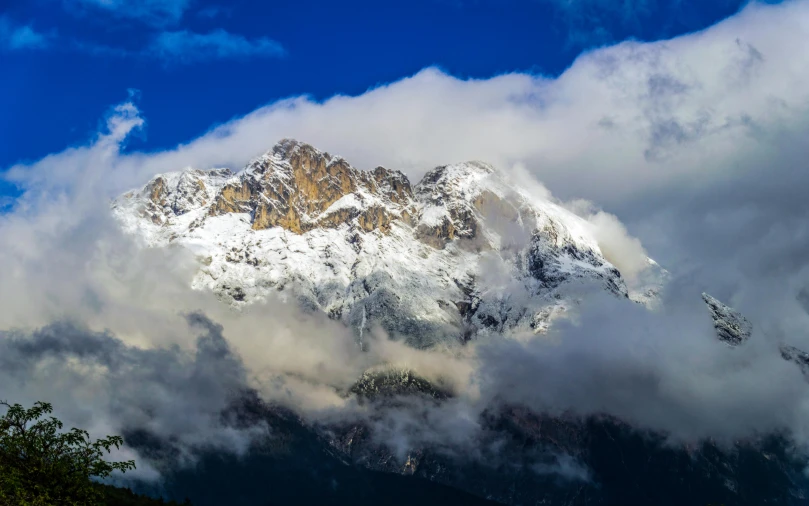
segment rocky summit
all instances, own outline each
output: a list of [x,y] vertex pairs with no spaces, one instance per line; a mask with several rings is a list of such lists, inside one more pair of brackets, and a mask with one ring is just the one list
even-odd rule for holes
[[126,193],[113,202],[114,213],[125,227],[153,246],[177,243],[194,250],[201,262],[193,286],[213,290],[223,301],[238,307],[262,300],[273,292],[339,320],[356,330],[359,339],[374,324],[418,347],[464,341],[489,334],[515,332],[542,332],[588,287],[598,287],[618,297],[646,301],[654,286],[630,292],[620,272],[605,258],[587,222],[553,201],[535,198],[515,186],[491,165],[476,161],[436,167],[414,186],[402,172],[379,167],[369,171],[356,169],[344,159],[287,138],[234,174],[228,169],[199,170],[191,168],[154,177],[143,188]]

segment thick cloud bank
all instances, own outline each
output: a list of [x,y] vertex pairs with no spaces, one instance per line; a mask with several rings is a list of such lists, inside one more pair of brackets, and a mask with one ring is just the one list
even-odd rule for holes
[[[18,402],[53,401],[65,421],[101,432],[127,432],[136,423],[177,440],[182,456],[203,443],[241,449],[253,432],[225,426],[215,417],[231,392],[249,386],[267,400],[285,403],[314,420],[367,415],[345,392],[365,369],[383,364],[405,365],[454,389],[458,400],[428,413],[428,430],[403,415],[376,417],[392,446],[446,440],[462,443],[476,430],[475,415],[493,403],[520,403],[536,409],[581,414],[605,412],[682,439],[739,437],[785,428],[804,444],[809,436],[809,392],[799,369],[777,357],[781,341],[809,350],[809,225],[807,153],[809,86],[809,1],[792,1],[777,5],[750,4],[738,15],[700,33],[656,43],[627,42],[586,53],[558,78],[513,73],[484,80],[459,80],[433,68],[354,97],[338,96],[319,104],[301,96],[274,103],[222,125],[173,150],[154,153],[126,152],[126,138],[146,123],[136,104],[128,102],[111,109],[105,130],[89,142],[5,172],[25,193],[0,218],[0,356],[3,398]],[[625,301],[593,299],[571,321],[544,338],[528,337],[450,351],[416,351],[378,335],[369,352],[360,352],[350,333],[334,322],[273,301],[237,315],[210,296],[188,288],[196,261],[182,249],[146,250],[120,231],[109,214],[109,199],[159,173],[186,167],[240,166],[282,137],[294,137],[342,155],[363,169],[381,165],[404,170],[414,179],[438,164],[474,159],[490,161],[551,199],[541,183],[591,223],[605,253],[631,279],[642,274],[646,252],[672,275],[660,308],[651,312]],[[756,326],[748,347],[730,350],[717,341],[699,295],[703,289],[740,309]]]
[[[176,347],[144,349],[128,346],[107,332],[94,332],[76,323],[58,322],[39,329],[29,335],[13,332],[3,335],[0,341],[0,376],[5,390],[12,389],[17,400],[53,399],[60,411],[73,421],[98,432],[113,431],[149,434],[172,442],[176,460],[183,462],[193,458],[188,452],[197,449],[215,449],[244,452],[252,437],[265,429],[259,426],[240,431],[223,423],[221,413],[247,389],[246,372],[240,360],[232,354],[222,334],[222,328],[197,312],[186,316],[188,323],[200,333],[194,353],[188,354]],[[150,478],[154,470],[147,464],[138,470],[140,476]]]

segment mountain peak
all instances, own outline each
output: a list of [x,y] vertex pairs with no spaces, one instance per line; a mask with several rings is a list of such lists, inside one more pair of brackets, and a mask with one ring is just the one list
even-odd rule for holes
[[283,138],[276,143],[273,147],[271,151],[282,156],[284,156],[290,152],[290,151],[304,147],[317,151],[314,147],[309,144],[302,142],[292,138]]
[[498,172],[492,165],[481,161],[472,160],[464,162],[439,166],[427,172],[423,179],[424,182],[437,181],[443,179],[455,179],[467,177],[483,177]]
[[250,162],[244,171],[224,186],[209,212],[211,217],[232,213],[249,213],[253,230],[260,230],[279,226],[298,235],[319,227],[337,227],[343,224],[358,227],[366,231],[378,230],[387,234],[393,220],[409,218],[407,207],[412,196],[409,182],[403,174],[380,167],[371,172],[357,170],[342,158],[320,151],[308,144],[291,139],[283,139],[269,152]]
[[300,158],[312,160],[319,159],[323,159],[329,161],[342,159],[342,157],[334,156],[327,152],[322,151],[316,148],[312,145],[292,138],[283,138],[274,145],[267,153],[271,153],[275,156],[283,160],[290,160],[294,158]]
[[[465,341],[477,334],[513,330],[541,332],[561,313],[582,284],[595,284],[618,296],[627,297],[627,290],[619,273],[605,258],[581,221],[552,202],[536,201],[511,186],[490,164],[473,161],[433,168],[414,188],[404,173],[382,167],[368,171],[355,169],[345,160],[293,139],[284,139],[237,173],[196,171],[159,176],[140,190],[125,194],[113,203],[115,214],[128,228],[142,234],[152,246],[175,241],[192,249],[204,260],[193,285],[210,288],[235,307],[257,301],[276,289],[357,329],[359,339],[371,325],[379,325],[392,335],[401,335],[420,348],[446,339]],[[525,293],[516,298],[502,291],[503,277],[524,288]]]

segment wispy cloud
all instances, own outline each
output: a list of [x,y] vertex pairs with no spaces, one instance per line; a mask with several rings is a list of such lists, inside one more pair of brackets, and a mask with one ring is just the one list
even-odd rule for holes
[[[167,64],[187,64],[218,60],[281,57],[285,55],[285,49],[280,43],[267,37],[249,38],[220,28],[206,33],[201,33],[188,30],[170,30],[165,26],[178,23],[194,0],[63,0],[64,8],[76,14],[86,14],[104,12],[116,17],[141,20],[156,28],[151,37],[151,41],[140,48],[111,45],[81,38],[58,37],[56,33],[43,33],[35,31],[31,25],[20,24],[0,14],[0,50],[40,49],[55,45],[54,40],[60,39],[59,49],[109,57],[155,59]],[[209,18],[231,13],[228,7],[209,6],[197,11],[198,16]]]
[[250,39],[242,35],[219,29],[206,33],[198,33],[186,30],[158,32],[147,45],[141,48],[129,48],[99,43],[94,41],[66,37],[60,38],[54,33],[43,34],[35,31],[29,25],[17,25],[7,18],[0,16],[0,50],[43,49],[56,46],[53,42],[59,39],[58,50],[78,52],[94,56],[124,58],[138,58],[148,60],[158,60],[165,64],[189,64],[220,60],[244,60],[252,58],[279,58],[286,54],[284,47],[277,41],[264,37]]
[[163,32],[159,34],[147,50],[146,54],[156,57],[167,63],[192,63],[202,61],[256,57],[282,57],[286,52],[281,44],[271,39],[264,37],[249,39],[241,35],[219,29],[205,34],[196,33],[184,30]]
[[[655,6],[659,3],[658,0],[625,0],[621,1],[607,0],[544,0],[569,13],[577,13],[585,16],[588,12],[592,13],[597,12],[616,14],[626,19],[630,19],[645,15],[651,12]],[[668,1],[665,3],[675,4],[679,4],[679,1],[675,0],[674,2]]]
[[49,43],[50,35],[38,32],[33,29],[31,25],[20,25],[5,16],[0,16],[0,49],[12,50],[33,49],[40,49],[46,47]]
[[[582,47],[605,44],[615,42],[613,33],[615,29],[637,32],[642,31],[644,24],[653,13],[663,13],[665,18],[672,19],[682,10],[682,0],[540,0],[555,7],[567,31],[569,44],[576,47]],[[736,0],[724,0],[730,3]]]
[[140,52],[131,50],[121,47],[107,45],[85,40],[72,39],[66,42],[65,47],[70,50],[95,56],[102,56],[123,58],[139,56]]
[[102,10],[118,17],[140,20],[150,24],[160,26],[175,23],[180,20],[190,4],[192,0],[64,0],[64,5],[70,10],[77,12],[82,12],[88,9]]
[[12,208],[14,204],[15,200],[12,196],[0,196],[0,214]]
[[206,18],[212,19],[221,16],[230,16],[232,12],[232,8],[221,6],[208,6],[196,12],[197,17]]

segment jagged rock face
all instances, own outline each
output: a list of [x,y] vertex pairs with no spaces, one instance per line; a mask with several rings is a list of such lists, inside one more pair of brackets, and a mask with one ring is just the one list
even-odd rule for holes
[[752,331],[752,325],[745,317],[735,310],[719,301],[706,293],[702,293],[702,297],[708,307],[714,322],[714,325],[719,339],[731,346],[737,346],[743,343],[750,338]]
[[142,203],[138,210],[138,215],[149,220],[156,225],[163,225],[167,223],[169,216],[179,216],[189,211],[206,205],[216,196],[219,186],[234,174],[228,169],[215,169],[207,171],[188,169],[182,172],[157,176],[150,181],[139,194],[130,191],[121,198],[129,199],[146,196],[138,200]]
[[[474,240],[481,236],[482,229],[481,218],[486,205],[491,202],[500,203],[506,211],[503,215],[504,219],[516,221],[518,214],[513,206],[506,203],[497,195],[477,184],[482,179],[488,179],[494,174],[494,170],[485,164],[471,163],[462,166],[442,166],[428,172],[416,187],[416,193],[423,204],[420,210],[416,236],[434,247],[444,247],[448,242],[458,238]],[[480,240],[481,245],[486,244]]]
[[112,203],[114,212],[125,228],[141,236],[153,247],[175,242],[191,249],[200,257],[200,271],[192,283],[195,288],[214,290],[224,301],[237,307],[258,301],[275,292],[310,309],[323,312],[355,329],[359,340],[376,324],[420,348],[440,342],[461,342],[479,336],[515,331],[541,332],[571,304],[576,303],[578,293],[589,285],[625,298],[630,295],[619,272],[603,256],[586,222],[554,203],[534,199],[514,187],[489,164],[473,162],[437,167],[413,188],[404,173],[379,167],[371,171],[356,170],[343,159],[292,140],[284,140],[235,175],[225,168],[205,172],[194,169],[156,176],[143,189],[125,194]]
[[317,227],[334,228],[353,219],[363,231],[379,230],[387,232],[393,219],[409,219],[407,207],[411,205],[412,193],[409,182],[403,174],[379,167],[372,172],[358,171],[341,158],[317,151],[313,147],[290,140],[283,140],[272,151],[251,162],[238,177],[224,185],[208,212],[211,217],[229,213],[250,213],[253,231],[281,227],[299,235]]

